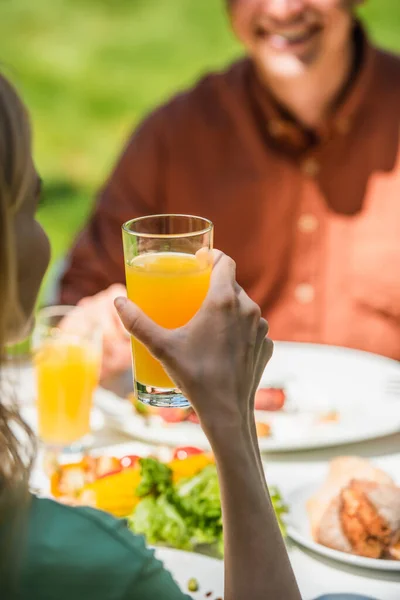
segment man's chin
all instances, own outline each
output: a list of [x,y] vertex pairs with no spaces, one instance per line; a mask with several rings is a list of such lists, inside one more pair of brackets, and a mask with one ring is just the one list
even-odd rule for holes
[[318,51],[310,51],[301,56],[289,53],[277,53],[273,55],[268,54],[268,56],[260,56],[258,62],[259,68],[263,73],[267,81],[269,77],[287,79],[296,79],[301,77],[308,73],[313,66],[318,62]]
[[268,79],[268,75],[276,78],[295,79],[300,77],[308,71],[308,65],[305,64],[296,57],[288,55],[283,55],[268,61],[268,64],[263,63],[262,68]]

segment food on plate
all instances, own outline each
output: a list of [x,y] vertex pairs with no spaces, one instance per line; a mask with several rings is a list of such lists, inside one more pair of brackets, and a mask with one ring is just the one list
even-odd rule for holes
[[134,408],[136,413],[146,418],[153,416],[158,416],[166,423],[178,423],[186,421],[194,414],[194,411],[191,407],[187,408],[168,408],[156,407],[143,403],[137,399],[133,393],[128,396],[128,397]]
[[315,541],[333,549],[370,558],[390,558],[394,560],[400,560],[400,489],[386,473],[366,460],[358,457],[338,457],[331,462],[327,479],[319,490],[310,499],[307,505],[312,533]]
[[[191,551],[196,547],[204,544],[213,546],[218,554],[222,553],[223,544],[222,537],[222,520],[219,488],[216,468],[214,464],[210,464],[202,468],[197,474],[184,477],[176,478],[171,467],[151,458],[140,460],[142,481],[135,492],[142,498],[128,519],[129,525],[134,532],[145,536],[149,544],[160,544]],[[195,456],[190,458],[199,458]]]
[[[86,457],[78,463],[61,465],[53,463],[53,471],[51,475],[51,493],[57,500],[70,504],[91,506],[107,511],[118,517],[126,517],[133,532],[145,535],[149,544],[160,544],[182,549],[190,550],[203,545],[212,546],[216,553],[221,555],[223,550],[221,505],[217,472],[213,456],[193,447],[182,447],[175,450],[170,461],[165,463],[154,457],[140,458],[135,455],[127,455],[121,458],[111,457]],[[287,511],[277,488],[271,488],[270,495],[279,523],[284,533],[282,517]]]
[[93,506],[109,512],[118,517],[124,516],[132,510],[138,500],[134,492],[140,480],[140,472],[132,456],[122,458],[108,457],[95,458],[87,456],[77,463],[61,465],[57,465],[50,478],[50,489],[53,496],[60,501],[68,504]]
[[[140,499],[135,492],[141,480],[141,469],[138,456],[128,455],[121,458],[103,456],[98,458],[86,456],[79,462],[71,464],[58,464],[53,461],[52,471],[49,475],[51,495],[60,501],[68,504],[92,506],[109,512],[118,517],[128,516]],[[200,470],[214,461],[211,455],[200,451],[196,454],[188,455],[185,460],[179,459],[179,447],[175,452],[175,458],[168,464],[172,471],[174,481],[196,474]]]
[[196,578],[191,578],[188,582],[188,591],[192,592],[196,592],[199,591],[200,587],[198,582]]
[[140,482],[140,473],[137,467],[130,467],[124,469],[118,473],[114,473],[100,478],[91,483],[85,484],[77,494],[75,502],[85,506],[92,506],[103,510],[112,514],[117,517],[123,517],[130,513],[139,500],[135,492]]
[[322,414],[318,415],[317,419],[317,423],[322,424],[334,423],[338,423],[340,420],[340,415],[339,411],[335,410],[330,410],[332,411],[322,413]]
[[284,502],[279,489],[275,486],[269,486],[269,491],[270,497],[277,519],[281,532],[284,537],[286,536],[286,527],[284,517],[288,512],[288,507]]
[[[133,394],[127,397],[132,403],[137,414],[145,418],[158,417],[167,425],[189,422],[199,424],[199,420],[195,412],[191,407],[187,408],[165,408],[146,405],[140,402]],[[285,400],[285,393],[283,389],[273,388],[257,390],[255,402],[257,410],[270,411],[278,411],[283,407]],[[257,422],[257,433],[259,437],[267,437],[271,435],[271,426],[267,423]]]
[[89,456],[85,456],[80,462],[71,464],[59,465],[53,456],[53,464],[47,466],[47,470],[51,469],[50,477],[51,491],[52,495],[57,498],[67,494],[72,496],[80,490],[86,484],[92,482],[107,474],[119,472],[123,469],[120,459],[113,457],[103,456],[105,457],[96,458]]
[[261,388],[257,390],[255,398],[255,409],[262,411],[277,411],[281,410],[284,406],[286,399],[285,389],[280,388],[276,388],[270,387],[268,388]]
[[399,542],[396,544],[392,545],[389,549],[389,558],[393,560],[399,560],[400,562],[400,542]]
[[271,434],[271,427],[268,423],[260,422],[256,422],[256,428],[257,436],[260,437],[269,437]]
[[177,459],[182,460],[187,458],[190,456],[196,455],[203,454],[202,450],[195,447],[186,446],[175,449],[173,456],[174,459]]
[[352,480],[347,488],[342,491],[342,523],[343,529],[355,553],[364,556],[369,556],[373,558],[379,558],[385,555],[393,543],[397,542],[400,537],[400,489],[393,485],[382,484],[366,481]]
[[157,407],[153,407],[153,414],[155,414],[162,418],[165,423],[179,423],[188,420],[190,415],[195,412],[191,409],[179,408],[169,408]]
[[[142,499],[135,507],[128,520],[133,531],[145,536],[149,544],[160,544],[191,551],[201,545],[212,546],[217,554],[223,555],[222,519],[219,486],[216,467],[213,463],[205,466],[194,475],[176,477],[176,468],[173,463],[166,465],[152,458],[141,460],[142,482],[136,492]],[[283,531],[282,516],[287,510],[277,489],[273,487],[270,492],[271,498],[278,520]],[[188,460],[199,460],[199,454],[182,461],[182,465]]]

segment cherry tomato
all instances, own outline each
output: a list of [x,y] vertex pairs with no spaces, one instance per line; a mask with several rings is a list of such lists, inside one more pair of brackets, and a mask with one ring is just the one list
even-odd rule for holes
[[189,457],[195,455],[201,454],[205,453],[201,449],[194,447],[179,447],[175,449],[175,451],[173,457],[174,461],[176,459],[183,460]]
[[261,388],[256,392],[255,403],[255,410],[272,411],[277,411],[282,409],[284,405],[286,398],[284,389],[278,388]]
[[140,457],[136,455],[126,455],[120,459],[120,464],[123,469],[135,466],[136,462],[138,461]]

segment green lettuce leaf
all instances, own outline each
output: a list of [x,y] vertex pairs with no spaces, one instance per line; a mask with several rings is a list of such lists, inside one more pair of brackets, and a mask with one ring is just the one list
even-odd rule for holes
[[172,470],[166,465],[153,458],[141,458],[139,462],[141,469],[141,481],[136,491],[137,496],[142,497],[149,495],[149,494],[158,495],[166,492],[172,490]]
[[283,516],[288,513],[288,508],[286,504],[285,504],[279,491],[275,486],[269,487],[270,496],[272,503],[277,519],[281,532],[284,537],[286,536],[286,527]]
[[136,533],[144,535],[149,544],[165,544],[176,548],[188,550],[193,549],[190,530],[175,506],[170,502],[166,495],[162,495],[157,498],[150,496],[143,499],[137,506],[130,518],[128,519],[130,528]]

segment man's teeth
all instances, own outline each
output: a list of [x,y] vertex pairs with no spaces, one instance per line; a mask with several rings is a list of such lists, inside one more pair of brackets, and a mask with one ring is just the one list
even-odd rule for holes
[[300,32],[302,33],[296,32],[297,33],[292,32],[278,33],[272,35],[272,37],[278,39],[292,43],[300,42],[303,41],[309,37],[309,32],[307,31],[305,32]]

